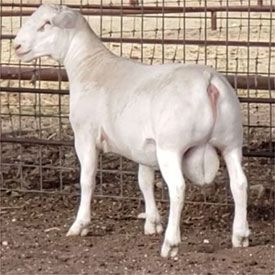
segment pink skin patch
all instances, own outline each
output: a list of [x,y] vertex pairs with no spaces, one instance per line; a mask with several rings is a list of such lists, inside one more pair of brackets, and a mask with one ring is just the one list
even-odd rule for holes
[[210,99],[212,111],[213,111],[214,119],[215,120],[216,120],[217,114],[217,101],[219,94],[219,92],[217,88],[214,84],[210,83],[207,89],[208,94]]
[[103,129],[102,132],[100,136],[100,142],[105,142],[103,141],[108,142],[108,137],[104,131]]

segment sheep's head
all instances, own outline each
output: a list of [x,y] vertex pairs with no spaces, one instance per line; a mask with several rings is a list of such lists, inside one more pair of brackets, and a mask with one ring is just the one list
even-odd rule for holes
[[14,49],[17,57],[23,61],[27,62],[39,57],[46,56],[50,56],[59,61],[62,61],[69,44],[69,41],[77,25],[82,18],[79,13],[65,6],[49,4],[44,4],[39,7],[30,17],[26,23],[22,27],[19,31],[14,41]]

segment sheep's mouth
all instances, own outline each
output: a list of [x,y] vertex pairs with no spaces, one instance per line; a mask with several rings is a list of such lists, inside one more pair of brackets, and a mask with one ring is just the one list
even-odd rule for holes
[[29,51],[21,52],[16,52],[18,51],[15,52],[17,57],[20,58],[21,58],[31,52],[31,50],[27,50]]

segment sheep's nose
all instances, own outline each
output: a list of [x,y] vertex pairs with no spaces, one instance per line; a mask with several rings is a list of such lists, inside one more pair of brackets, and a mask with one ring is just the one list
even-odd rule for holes
[[15,50],[17,50],[21,48],[21,44],[15,44],[14,47]]

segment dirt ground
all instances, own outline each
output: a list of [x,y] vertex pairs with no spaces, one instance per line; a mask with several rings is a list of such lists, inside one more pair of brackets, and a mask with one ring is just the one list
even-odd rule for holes
[[[201,205],[186,204],[182,219],[182,241],[178,257],[174,259],[163,259],[159,256],[163,235],[149,236],[143,235],[143,221],[136,218],[138,213],[142,212],[144,207],[142,202],[130,200],[94,199],[92,205],[92,222],[88,236],[84,237],[65,237],[66,232],[73,221],[77,208],[79,197],[74,191],[71,195],[59,193],[50,195],[30,193],[1,192],[1,213],[0,217],[1,225],[1,274],[122,274],[205,274],[209,275],[213,274],[274,274],[275,257],[274,250],[274,206],[270,205],[261,206],[249,205],[249,219],[251,231],[250,248],[232,249],[230,240],[233,206]],[[168,208],[166,203],[159,203],[160,212],[163,216],[163,223],[166,224]]]

